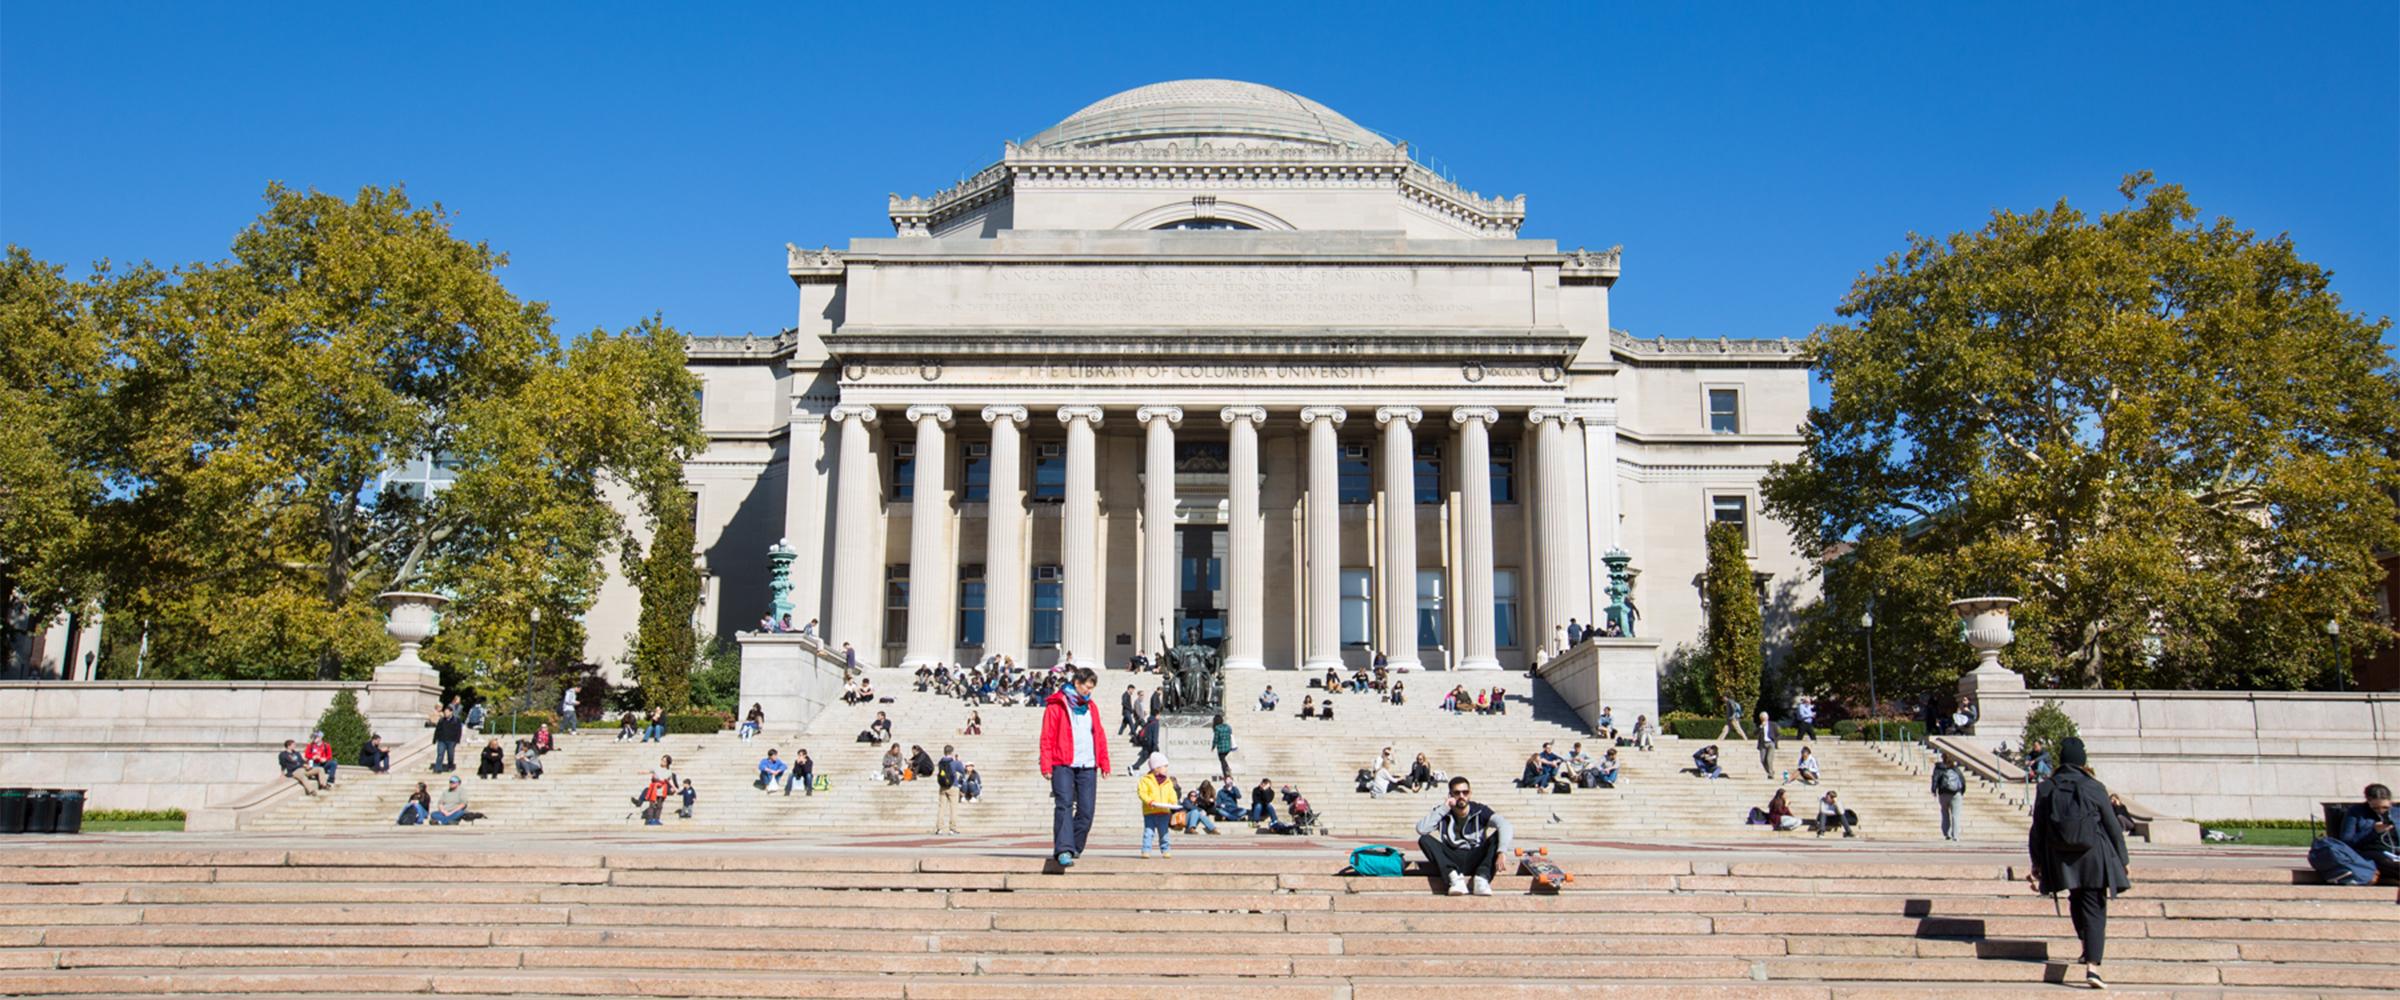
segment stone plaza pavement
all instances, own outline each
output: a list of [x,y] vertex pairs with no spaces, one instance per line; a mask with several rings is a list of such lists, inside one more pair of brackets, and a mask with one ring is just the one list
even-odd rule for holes
[[[0,872],[0,995],[514,996],[1107,997],[1189,994],[1329,998],[1658,996],[1772,998],[2028,996],[2055,993],[2077,950],[2065,915],[2022,885],[2022,852],[1986,846],[1825,841],[1548,841],[1576,880],[1562,895],[1535,895],[1524,877],[1501,878],[1491,898],[1440,896],[1426,877],[1340,877],[1350,839],[1183,839],[1171,860],[1137,860],[1134,841],[1107,834],[1071,874],[1044,873],[1044,837],[746,836],[653,829],[581,834],[422,827],[332,834],[117,834],[9,839]],[[2362,996],[2391,987],[2400,920],[2392,889],[2318,886],[2291,850],[2139,847],[2134,848],[2133,891],[2113,904],[2108,973],[2115,993],[2142,996]]]

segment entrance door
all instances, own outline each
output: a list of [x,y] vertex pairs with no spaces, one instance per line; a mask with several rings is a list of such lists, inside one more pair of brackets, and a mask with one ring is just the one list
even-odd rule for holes
[[1201,525],[1178,528],[1180,608],[1175,635],[1168,638],[1179,645],[1195,629],[1202,644],[1220,648],[1224,635],[1226,597],[1224,575],[1229,543],[1227,527]]

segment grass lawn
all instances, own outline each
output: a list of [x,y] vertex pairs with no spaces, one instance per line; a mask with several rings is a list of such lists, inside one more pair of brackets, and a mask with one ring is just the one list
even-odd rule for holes
[[181,819],[99,820],[86,820],[82,823],[82,831],[87,832],[139,832],[162,831],[182,832],[185,827],[185,821]]
[[2312,829],[2259,827],[2207,824],[2207,829],[2222,831],[2240,836],[2238,843],[2251,846],[2275,846],[2307,848],[2318,832]]

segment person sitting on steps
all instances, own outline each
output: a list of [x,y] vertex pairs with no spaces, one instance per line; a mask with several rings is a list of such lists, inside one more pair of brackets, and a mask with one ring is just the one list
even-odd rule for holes
[[1322,704],[1319,709],[1318,720],[1323,721],[1332,721],[1334,717],[1334,710],[1333,699],[1329,696]]
[[879,745],[890,741],[892,737],[892,726],[885,712],[878,711],[875,718],[857,737],[857,742]]
[[442,793],[431,814],[430,820],[433,825],[453,825],[462,821],[467,815],[468,799],[463,791],[460,777],[453,775],[448,779],[447,789]]
[[322,770],[324,777],[324,784],[328,787],[334,786],[338,780],[337,766],[332,749],[323,732],[318,730],[312,734],[311,742],[303,748],[303,754],[310,764]]
[[534,749],[530,741],[519,739],[514,754],[514,766],[517,778],[521,780],[529,778],[538,780],[542,775],[543,766],[539,755]]
[[788,787],[787,771],[789,766],[780,759],[777,749],[770,748],[764,757],[758,763],[758,774],[753,786],[766,791],[773,791],[776,784],[783,783]]
[[1693,760],[1695,765],[1694,772],[1698,777],[1705,779],[1725,778],[1729,777],[1721,770],[1718,746],[1711,744],[1694,753]]
[[1610,747],[1593,769],[1597,787],[1606,788],[1616,788],[1619,779],[1620,765],[1616,748]]
[[1803,784],[1814,785],[1820,781],[1819,763],[1813,755],[1812,747],[1803,746],[1793,772],[1794,776]]
[[390,768],[390,754],[379,734],[373,734],[361,748],[357,764],[375,773],[387,773]]
[[1422,752],[1416,755],[1408,774],[1399,787],[1408,792],[1419,792],[1435,786],[1439,780],[1431,767],[1428,755]]
[[309,764],[295,740],[286,740],[279,755],[279,767],[283,775],[300,786],[305,796],[313,797],[325,784],[322,772]]
[[1306,695],[1299,713],[1298,717],[1304,719],[1312,719],[1316,717],[1315,699],[1314,695]]
[[813,796],[815,775],[813,763],[806,748],[797,748],[789,767],[787,779],[784,786],[784,794],[788,797],[794,785],[798,785],[805,795]]
[[1277,707],[1279,699],[1271,684],[1266,686],[1258,700],[1258,710],[1271,712]]
[[478,779],[490,779],[500,777],[506,771],[506,754],[499,738],[491,738],[481,752],[479,767],[477,773]]
[[887,785],[898,785],[904,780],[907,763],[898,744],[892,744],[887,748],[880,765],[880,772]]
[[1631,742],[1637,750],[1645,751],[1654,750],[1654,734],[1653,729],[1646,715],[1637,715],[1637,719],[1630,736]]
[[1270,779],[1262,777],[1251,793],[1251,804],[1245,819],[1254,824],[1277,822],[1278,816],[1274,805],[1276,798],[1276,791]]
[[1854,837],[1855,814],[1841,807],[1836,791],[1828,790],[1821,799],[1819,805],[1819,813],[1816,823],[1816,835],[1821,838],[1830,827],[1837,824],[1842,827],[1844,838]]
[[1419,847],[1436,876],[1447,883],[1447,894],[1491,896],[1491,882],[1501,857],[1509,855],[1514,833],[1508,821],[1484,804],[1473,801],[1470,781],[1463,776],[1450,779],[1448,799],[1437,805],[1418,822]]

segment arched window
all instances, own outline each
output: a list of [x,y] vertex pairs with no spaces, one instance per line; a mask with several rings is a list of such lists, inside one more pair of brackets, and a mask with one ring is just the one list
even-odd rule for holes
[[1181,220],[1153,227],[1156,230],[1216,231],[1256,230],[1255,226],[1236,221],[1224,219],[1202,219],[1194,218]]

